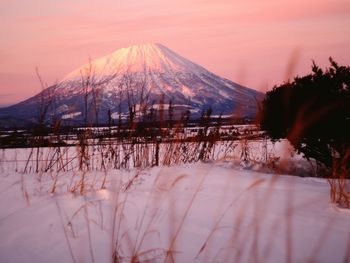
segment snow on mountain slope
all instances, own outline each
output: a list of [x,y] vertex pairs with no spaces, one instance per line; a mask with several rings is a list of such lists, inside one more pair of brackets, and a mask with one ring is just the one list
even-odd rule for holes
[[[172,102],[176,104],[186,105],[192,112],[200,112],[211,107],[215,113],[233,114],[243,116],[253,116],[257,110],[257,100],[261,100],[263,95],[256,91],[242,86],[212,73],[202,67],[179,55],[161,44],[143,44],[120,49],[106,56],[91,61],[67,75],[64,79],[55,86],[50,88],[55,97],[57,107],[64,105],[68,106],[65,112],[51,112],[51,114],[65,115],[74,112],[82,112],[81,118],[90,113],[84,113],[84,104],[86,98],[89,105],[89,111],[98,109],[96,114],[97,118],[105,119],[109,110],[114,114],[120,111],[124,114],[128,112],[130,104],[134,105],[143,103],[148,105],[157,104],[162,97],[165,103]],[[26,105],[32,104],[39,100],[37,96],[19,104],[20,108],[14,111],[28,113]]]
[[[205,69],[178,55],[161,44],[143,44],[120,49],[107,56],[92,61],[92,65],[97,76],[105,76],[112,75],[116,73],[125,73],[126,71],[133,72],[163,72],[172,73],[182,71],[192,71],[198,74],[203,73],[207,73]],[[80,71],[83,70],[90,65],[86,64],[68,75],[63,81],[69,81],[73,78],[80,78],[81,76]]]

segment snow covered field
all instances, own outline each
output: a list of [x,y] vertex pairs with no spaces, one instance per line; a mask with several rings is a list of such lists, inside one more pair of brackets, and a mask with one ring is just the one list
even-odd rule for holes
[[[86,171],[71,170],[58,173],[54,171],[24,173],[6,168],[6,163],[2,163],[0,177],[0,262],[113,262],[172,262],[350,262],[350,210],[340,208],[330,202],[328,182],[324,179],[277,175],[270,172],[254,171],[255,166],[236,162],[232,159],[227,158],[212,162],[178,165],[171,167],[158,167],[126,170]],[[277,146],[279,155],[286,151],[281,161],[290,154],[285,147]]]

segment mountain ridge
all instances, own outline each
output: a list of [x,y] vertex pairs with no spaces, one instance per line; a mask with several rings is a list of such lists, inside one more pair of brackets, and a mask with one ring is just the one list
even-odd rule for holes
[[[261,100],[263,96],[260,92],[245,87],[212,73],[201,66],[185,58],[159,43],[154,44],[148,43],[119,49],[108,55],[93,60],[71,72],[56,85],[50,87],[41,93],[17,104],[0,110],[0,119],[11,115],[16,118],[34,120],[35,116],[29,113],[36,109],[46,95],[46,99],[51,95],[55,97],[55,106],[48,107],[47,112],[48,116],[82,123],[83,119],[92,118],[91,122],[95,122],[99,119],[105,122],[107,118],[106,112],[111,112],[113,116],[120,115],[126,116],[130,110],[130,106],[141,109],[146,104],[151,107],[162,99],[165,103],[171,102],[175,105],[182,105],[178,111],[190,111],[194,117],[199,117],[202,111],[212,107],[215,113],[231,114],[243,116],[253,116],[257,110],[257,101]],[[69,114],[74,117],[66,118]],[[85,106],[89,103],[89,109]]]

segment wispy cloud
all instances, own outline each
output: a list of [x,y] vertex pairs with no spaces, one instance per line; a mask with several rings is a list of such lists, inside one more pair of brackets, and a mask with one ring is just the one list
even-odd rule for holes
[[15,95],[14,93],[1,94],[0,92],[0,97],[7,97]]

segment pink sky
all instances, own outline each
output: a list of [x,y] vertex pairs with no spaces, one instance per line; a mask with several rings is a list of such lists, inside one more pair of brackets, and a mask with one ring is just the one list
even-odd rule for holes
[[305,74],[309,72],[312,58],[321,66],[328,66],[328,57],[332,56],[340,64],[350,65],[350,0],[344,0],[207,0],[178,0],[174,1],[154,0],[62,0],[58,1],[36,0],[0,0],[0,105],[8,105],[22,100],[36,94],[41,88],[35,74],[35,68],[38,67],[44,81],[49,85],[88,61],[88,57],[96,58],[110,53],[120,48],[135,44],[153,42],[161,43],[183,56],[203,66],[212,72],[254,89],[265,91],[289,77],[298,74]]

